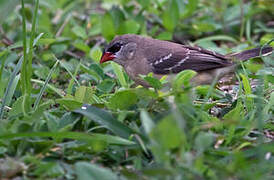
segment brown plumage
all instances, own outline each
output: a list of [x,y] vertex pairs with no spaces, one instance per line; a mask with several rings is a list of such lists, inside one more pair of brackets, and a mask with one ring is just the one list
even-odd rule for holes
[[[221,77],[228,73],[234,72],[235,62],[233,59],[242,60],[247,60],[256,57],[260,55],[261,48],[257,48],[237,53],[226,55],[224,55],[198,47],[187,46],[167,41],[158,40],[137,35],[126,34],[128,35],[117,36],[106,48],[101,59],[101,63],[112,60],[123,66],[128,75],[138,84],[145,86],[149,85],[141,79],[139,75],[145,75],[151,72],[158,78],[162,77],[164,75],[171,77],[175,74],[187,69],[190,69],[198,72],[197,76],[192,80],[197,84],[210,84],[216,76]],[[261,55],[266,55],[272,53],[272,47],[266,47],[262,49]]]

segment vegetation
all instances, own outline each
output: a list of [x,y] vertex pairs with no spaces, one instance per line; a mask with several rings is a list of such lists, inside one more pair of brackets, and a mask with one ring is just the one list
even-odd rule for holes
[[240,64],[233,82],[227,85],[191,87],[189,81],[196,73],[188,70],[177,75],[170,88],[165,87],[165,80],[158,80],[149,75],[145,78],[154,88],[147,89],[134,84],[116,63],[99,64],[103,46],[118,34],[133,33],[151,36],[155,38],[196,45],[225,54],[239,51],[261,45],[271,44],[274,37],[273,20],[274,3],[269,0],[190,0],[186,1],[174,0],[125,0],[113,1],[109,0],[97,1],[79,0],[75,1],[65,0],[26,0],[10,1],[0,0],[0,109],[0,179],[161,179],[274,179],[274,149],[273,138],[274,128],[273,55],[255,59]]

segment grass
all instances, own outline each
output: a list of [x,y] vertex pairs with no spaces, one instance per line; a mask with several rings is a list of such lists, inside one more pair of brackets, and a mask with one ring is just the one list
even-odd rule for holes
[[[239,51],[260,45],[269,44],[273,46],[273,28],[269,25],[272,21],[273,13],[268,1],[218,1],[219,6],[214,1],[206,2],[201,0],[189,1],[118,1],[50,1],[40,0],[22,1],[0,1],[0,19],[1,26],[0,59],[0,179],[12,179],[17,177],[24,179],[209,179],[273,179],[274,164],[273,157],[274,150],[273,137],[274,128],[273,113],[274,102],[273,83],[273,55],[254,59],[240,64],[233,81],[226,85],[222,84],[207,86],[192,87],[189,81],[196,73],[188,70],[179,73],[171,84],[170,88],[166,88],[164,79],[158,80],[149,75],[143,78],[154,88],[136,87],[119,65],[113,63],[99,64],[104,44],[110,41],[116,34],[135,33],[162,39],[193,44],[225,54]],[[12,7],[16,7],[14,11],[6,12]]]

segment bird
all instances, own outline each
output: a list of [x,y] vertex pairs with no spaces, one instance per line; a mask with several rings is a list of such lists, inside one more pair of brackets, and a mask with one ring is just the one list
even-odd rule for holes
[[170,80],[183,70],[192,70],[197,72],[197,74],[191,81],[196,85],[212,84],[216,78],[219,79],[227,74],[234,72],[237,65],[235,60],[244,61],[261,55],[264,56],[271,54],[273,50],[271,46],[267,46],[262,48],[260,47],[236,53],[224,55],[196,46],[192,46],[180,44],[169,41],[159,40],[144,36],[132,34],[117,35],[105,48],[100,59],[100,64],[110,61],[115,62],[122,66],[128,75],[137,85],[141,85],[145,87],[150,87],[149,83],[142,78],[141,75],[148,75],[149,73],[153,73],[154,77],[159,79],[164,76],[168,76],[168,80]]

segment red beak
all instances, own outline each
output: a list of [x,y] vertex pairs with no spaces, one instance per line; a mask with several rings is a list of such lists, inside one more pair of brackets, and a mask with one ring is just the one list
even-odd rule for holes
[[100,65],[101,64],[105,62],[113,60],[116,56],[112,53],[108,52],[105,52],[102,56],[100,61]]

